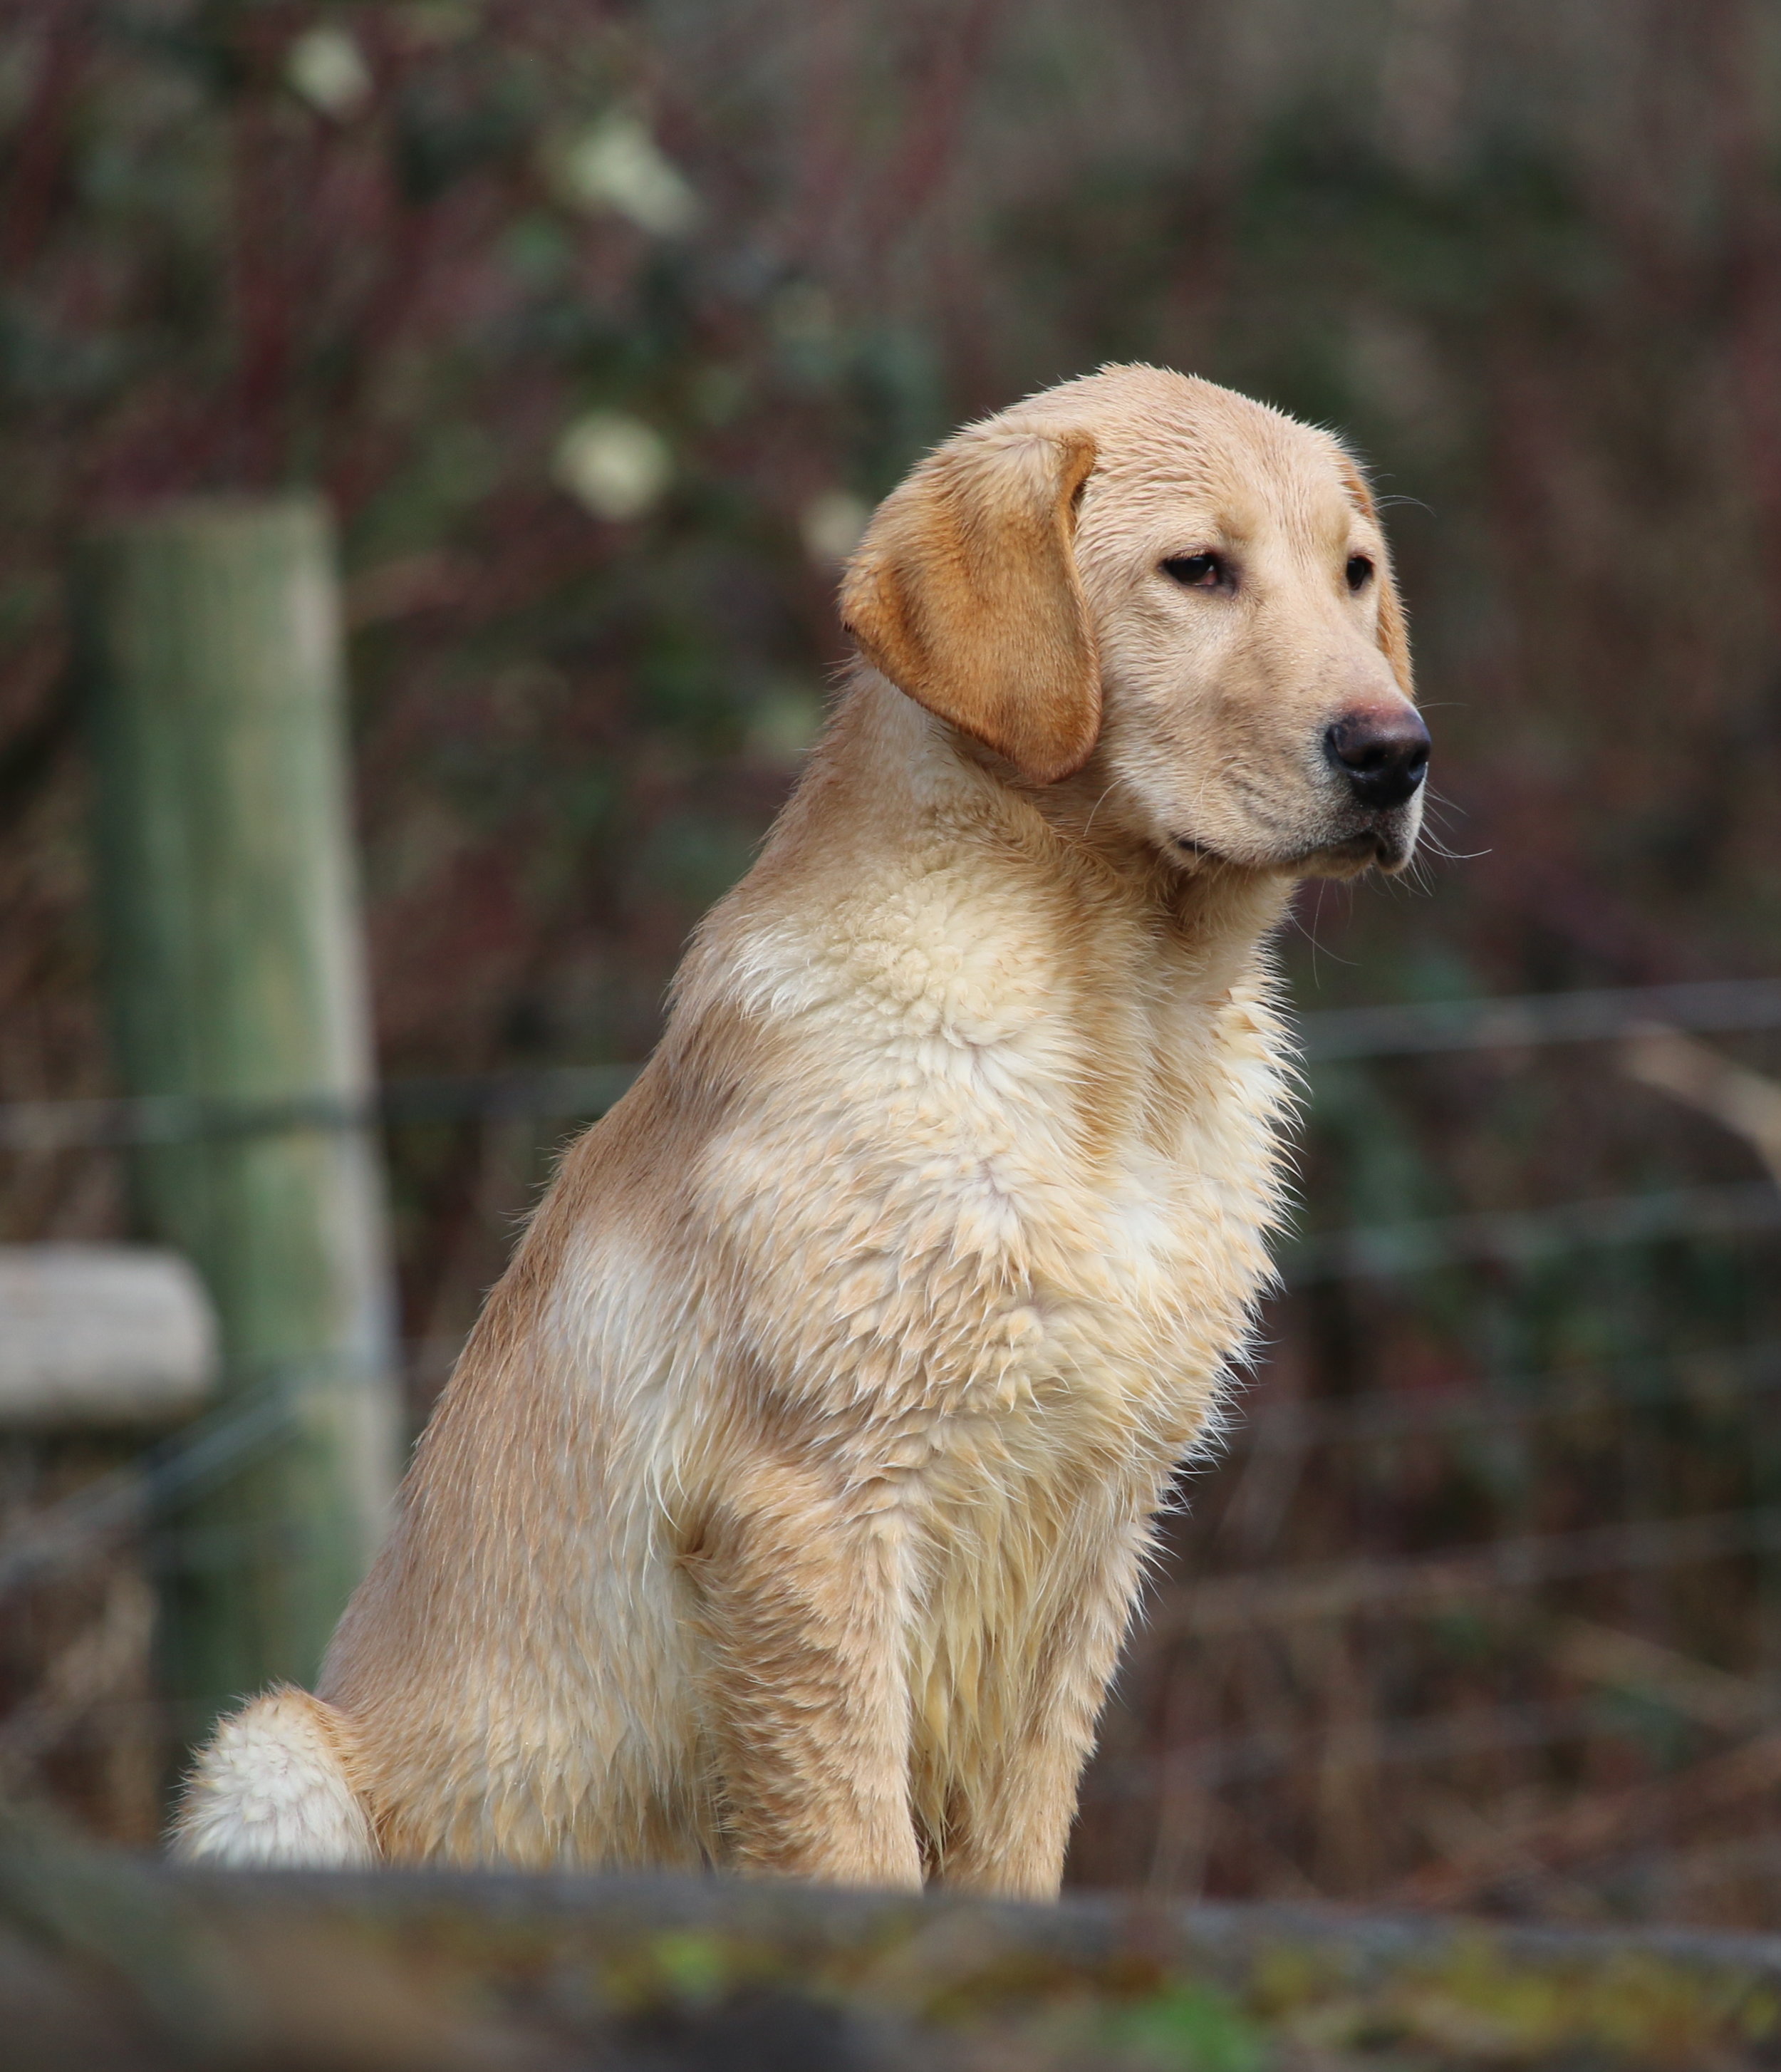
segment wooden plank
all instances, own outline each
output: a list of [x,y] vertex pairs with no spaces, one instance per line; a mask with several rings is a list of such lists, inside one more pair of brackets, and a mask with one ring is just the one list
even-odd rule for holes
[[48,1244],[0,1247],[0,1428],[45,1431],[95,1426],[162,1425],[187,1418],[202,1406],[216,1383],[217,1332],[211,1305],[195,1270],[179,1255],[142,1246]]

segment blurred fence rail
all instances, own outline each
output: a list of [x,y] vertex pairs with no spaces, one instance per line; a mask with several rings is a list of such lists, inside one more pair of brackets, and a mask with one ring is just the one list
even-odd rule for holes
[[552,1118],[597,1116],[618,1098],[635,1076],[634,1067],[605,1066],[544,1071],[418,1077],[388,1083],[358,1100],[325,1095],[261,1101],[177,1096],[0,1104],[0,1149],[17,1152],[122,1147],[302,1129],[358,1129],[390,1124],[466,1119]]
[[[407,1078],[386,1083],[359,1101],[327,1096],[262,1101],[176,1096],[0,1102],[0,1150],[31,1151],[166,1143],[202,1137],[306,1128],[347,1128],[453,1119],[560,1118],[595,1116],[617,1100],[636,1075],[635,1066],[603,1065]],[[1309,1063],[1627,1040],[1656,1026],[1698,1034],[1726,1034],[1781,1029],[1781,980],[1743,980],[1325,1010],[1300,1018],[1299,1045]]]
[[1781,1028],[1781,980],[1759,979],[1685,983],[1638,988],[1578,990],[1549,994],[1327,1010],[1307,1015],[1300,1024],[1303,1053],[1311,1062],[1619,1040],[1655,1024],[1700,1034],[1723,1034]]

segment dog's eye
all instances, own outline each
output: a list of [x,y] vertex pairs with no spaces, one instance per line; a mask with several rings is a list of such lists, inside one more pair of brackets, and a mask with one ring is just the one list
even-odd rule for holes
[[1163,572],[1184,587],[1214,589],[1227,586],[1229,580],[1229,567],[1223,557],[1215,553],[1205,552],[1167,558],[1160,564]]
[[1353,554],[1348,558],[1345,569],[1347,585],[1351,593],[1359,593],[1374,574],[1374,565],[1371,558],[1363,554]]

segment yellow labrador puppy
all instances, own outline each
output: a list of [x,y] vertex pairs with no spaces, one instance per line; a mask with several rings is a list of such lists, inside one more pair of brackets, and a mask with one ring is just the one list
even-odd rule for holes
[[1007,1894],[1056,1892],[1082,1769],[1169,1480],[1206,1430],[1266,1275],[1287,1092],[1266,942],[1299,878],[1401,868],[1416,841],[1426,754],[1384,539],[1358,469],[1335,438],[1197,379],[1123,366],[1046,392],[958,434],[879,509],[845,580],[843,612],[862,656],[832,724],[754,870],[707,919],[681,970],[666,1035],[629,1096],[576,1144],[485,1311],[417,1453],[398,1524],[341,1624],[315,1697],[276,1690],[224,1723],[197,1765],[175,1832],[180,1853],[230,1863],[709,1864],[859,1884],[914,1887],[927,1875]]

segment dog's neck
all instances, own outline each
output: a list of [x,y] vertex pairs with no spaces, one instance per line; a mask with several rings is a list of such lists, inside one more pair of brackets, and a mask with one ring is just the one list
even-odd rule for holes
[[1204,853],[1166,853],[1116,809],[1116,791],[1097,759],[1076,776],[1048,786],[1032,783],[977,750],[975,743],[960,741],[958,752],[989,769],[1003,787],[1040,819],[1065,851],[1092,859],[1096,869],[1122,889],[1133,907],[1147,916],[1155,929],[1185,948],[1195,949],[1234,970],[1283,918],[1294,889],[1293,880],[1282,874],[1245,868]]
[[1216,1000],[1251,966],[1259,946],[1283,917],[1294,887],[1289,877],[1238,867],[1212,857],[1166,857],[1106,807],[1105,788],[1091,774],[1053,787],[1029,784],[992,754],[917,706],[873,670],[857,673],[769,849],[803,853],[820,871],[849,869],[845,852],[858,844],[892,843],[915,861],[937,845],[971,838],[1042,864],[1057,894],[1081,907],[1085,927],[1117,909],[1153,938],[1170,963],[1192,974],[1192,991]]

